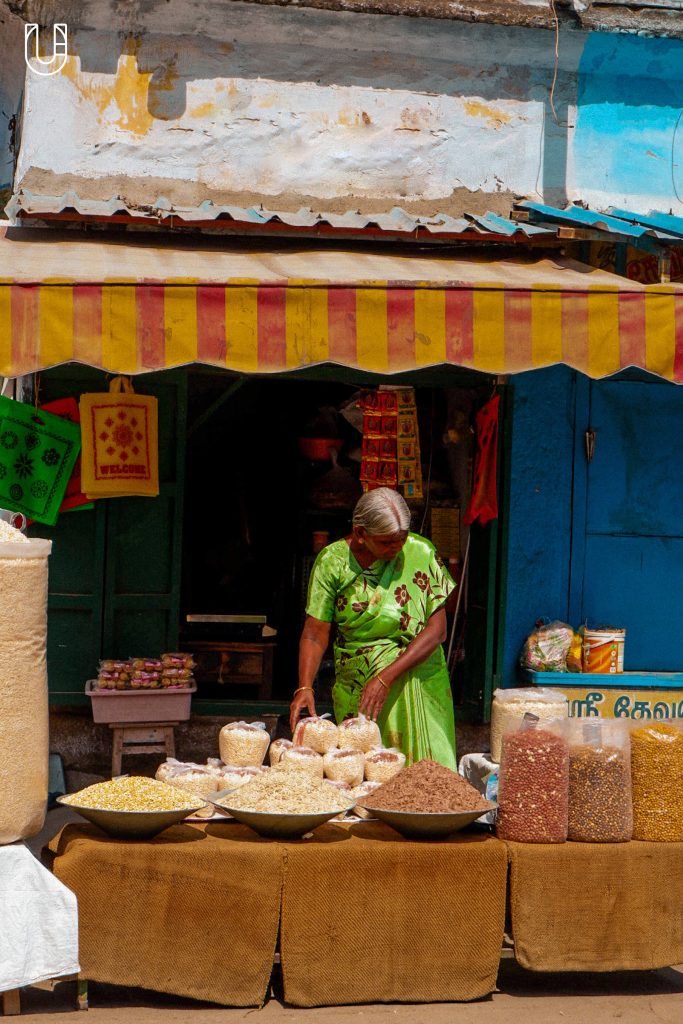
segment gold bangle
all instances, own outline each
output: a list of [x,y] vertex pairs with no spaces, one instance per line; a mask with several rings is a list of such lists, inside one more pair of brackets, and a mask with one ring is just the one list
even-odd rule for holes
[[389,691],[390,687],[383,679],[380,675],[376,675],[376,677],[375,677],[380,684],[385,687],[386,690]]
[[294,691],[293,696],[293,697],[297,695],[298,693],[307,690],[311,690],[309,691],[314,692],[314,688],[311,686],[302,686],[304,687],[300,687]]

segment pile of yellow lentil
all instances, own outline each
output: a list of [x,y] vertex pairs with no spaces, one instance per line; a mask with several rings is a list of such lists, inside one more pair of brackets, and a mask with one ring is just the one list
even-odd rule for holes
[[189,813],[203,805],[203,801],[165,783],[144,777],[129,776],[90,786],[77,793],[64,798],[62,802],[76,808],[82,807],[96,810],[113,811],[166,811],[185,810]]
[[634,839],[649,841],[683,842],[683,802],[680,795],[683,790],[683,729],[666,722],[654,722],[633,731],[631,738],[631,762],[633,797]]

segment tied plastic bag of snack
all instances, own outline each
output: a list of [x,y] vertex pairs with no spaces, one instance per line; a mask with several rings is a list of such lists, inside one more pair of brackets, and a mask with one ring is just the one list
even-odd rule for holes
[[314,716],[302,719],[297,724],[294,731],[293,740],[294,746],[308,746],[323,755],[337,746],[338,734],[338,729],[335,723],[330,720],[330,716],[326,714],[322,716]]
[[242,721],[227,724],[219,732],[219,750],[221,758],[225,764],[232,765],[239,767],[261,766],[263,762],[270,743],[270,739],[264,722],[249,723]]
[[566,719],[542,721],[528,712],[517,729],[503,736],[502,757],[499,778],[496,832],[500,839],[525,843],[564,843],[568,834],[569,748],[566,736]]
[[391,748],[372,751],[365,755],[365,780],[382,783],[389,781],[405,767],[406,757],[400,750]]
[[570,625],[557,621],[548,623],[537,622],[537,627],[527,638],[523,646],[520,663],[523,668],[539,672],[567,672],[567,657],[574,639],[574,631]]
[[633,826],[630,751],[630,720],[593,719],[568,719],[569,753],[569,815],[568,836],[570,840],[584,842],[627,842],[632,838]]
[[378,725],[373,721],[361,714],[357,717],[345,720],[338,725],[338,747],[343,748],[353,748],[366,753],[374,748],[382,746],[381,734]]
[[342,780],[348,782],[351,787],[355,787],[363,781],[365,768],[365,758],[362,751],[352,748],[330,750],[323,758],[325,776],[332,780]]
[[293,746],[284,750],[280,760],[280,765],[286,765],[288,768],[305,772],[316,778],[323,779],[323,757],[318,753],[309,747],[297,747]]
[[279,763],[285,751],[293,747],[292,741],[282,738],[278,738],[271,743],[269,750],[269,756],[270,766],[272,767]]

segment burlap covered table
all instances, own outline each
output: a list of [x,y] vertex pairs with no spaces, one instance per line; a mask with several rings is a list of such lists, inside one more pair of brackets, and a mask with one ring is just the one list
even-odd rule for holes
[[282,880],[282,856],[278,846],[258,837],[250,830],[237,824],[214,829],[182,825],[171,828],[152,841],[125,841],[106,837],[98,828],[87,825],[68,825],[48,846],[53,856],[52,869],[59,879],[78,896],[81,974],[87,979],[130,987],[138,987],[230,1005],[253,1006],[263,1003],[271,973],[279,923]]
[[593,844],[567,843],[559,846],[507,843],[511,863],[510,888],[510,909],[516,959],[522,966],[534,971],[606,971],[654,969],[683,962],[683,844],[633,842],[624,844]]
[[326,825],[306,840],[284,843],[260,839],[248,828],[229,822],[204,826],[180,825],[147,842],[109,840],[93,826],[69,825],[50,843],[55,874],[78,895],[82,975],[93,980],[145,988],[232,1005],[261,1005],[266,995],[280,920],[282,967],[287,1001],[300,1006],[387,1001],[462,1001],[482,997],[494,989],[503,934],[507,863],[505,845],[488,836],[471,834],[440,842],[418,843],[404,840],[387,827],[373,822],[352,826]]

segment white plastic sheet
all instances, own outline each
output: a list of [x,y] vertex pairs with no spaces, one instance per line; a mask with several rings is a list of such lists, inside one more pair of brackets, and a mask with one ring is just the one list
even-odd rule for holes
[[0,847],[0,991],[6,991],[40,981],[77,973],[79,969],[78,956],[78,920],[76,896],[43,867],[22,842]]

